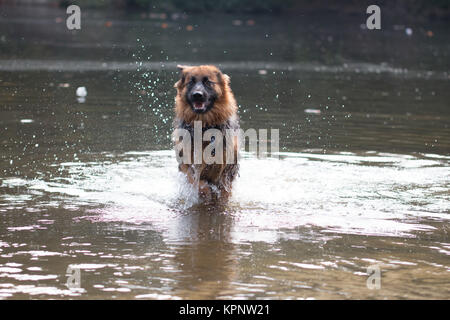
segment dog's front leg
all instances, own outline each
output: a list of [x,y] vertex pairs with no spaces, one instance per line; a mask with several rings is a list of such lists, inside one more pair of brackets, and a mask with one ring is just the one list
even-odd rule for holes
[[200,179],[202,171],[203,171],[204,167],[203,165],[191,165],[181,164],[179,167],[180,171],[186,174],[187,177],[190,184],[191,183],[198,191],[200,196],[203,198],[209,199],[211,196],[211,189],[207,181],[206,180],[202,180]]
[[206,180],[202,180],[201,178],[201,174],[203,170],[205,167],[204,165],[194,165],[190,167],[193,168],[194,174],[194,185],[197,190],[198,190],[200,197],[207,200],[211,198],[212,194],[211,193],[211,188]]

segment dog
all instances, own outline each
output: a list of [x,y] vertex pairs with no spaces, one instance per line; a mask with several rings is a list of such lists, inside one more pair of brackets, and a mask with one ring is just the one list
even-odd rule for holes
[[[235,134],[231,139],[227,139],[227,130],[240,130],[236,101],[230,86],[230,77],[222,72],[214,65],[187,66],[177,65],[180,72],[180,79],[173,85],[177,90],[175,101],[175,107],[174,130],[183,129],[190,133],[191,141],[191,159],[194,159],[194,123],[201,124],[202,134],[209,129],[215,129],[220,131],[223,137],[222,150],[213,149],[212,153],[223,152],[223,162],[207,164],[203,156],[203,152],[212,142],[216,142],[212,137],[210,141],[203,141],[201,146],[202,156],[201,164],[190,163],[179,161],[179,170],[186,175],[190,184],[197,188],[200,196],[206,202],[217,200],[226,201],[231,196],[232,183],[238,174],[239,169],[238,158],[238,139]],[[182,138],[177,138],[174,131],[175,144],[182,142]],[[184,155],[182,150],[178,153],[179,159]],[[232,152],[227,154],[227,147]]]

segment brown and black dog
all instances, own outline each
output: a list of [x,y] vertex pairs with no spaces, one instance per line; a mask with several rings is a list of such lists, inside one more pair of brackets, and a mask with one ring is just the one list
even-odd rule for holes
[[[239,119],[237,113],[237,105],[233,94],[230,88],[230,79],[228,75],[224,74],[216,67],[211,65],[189,66],[178,66],[182,77],[176,82],[175,87],[177,91],[175,102],[175,113],[174,128],[187,130],[191,137],[191,159],[194,159],[194,121],[201,121],[202,133],[211,128],[220,130],[224,139],[222,145],[223,159],[222,163],[206,164],[202,156],[201,164],[187,163],[180,161],[179,170],[187,175],[188,181],[198,189],[200,197],[207,201],[222,200],[227,200],[231,193],[232,182],[238,174],[238,139],[236,135],[231,139],[227,138],[226,130],[239,130]],[[202,153],[213,140],[202,142]],[[233,157],[227,156],[227,148],[232,151]],[[180,143],[182,139],[177,138],[176,143]],[[178,156],[183,156],[181,151]],[[215,148],[213,152],[218,152]]]

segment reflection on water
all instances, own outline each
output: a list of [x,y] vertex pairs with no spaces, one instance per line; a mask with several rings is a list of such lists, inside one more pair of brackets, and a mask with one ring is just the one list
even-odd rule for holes
[[[0,49],[0,298],[103,298],[172,299],[263,298],[287,299],[310,298],[449,298],[450,244],[448,239],[450,135],[448,52],[448,28],[432,25],[433,37],[418,27],[410,38],[386,22],[383,32],[371,33],[360,28],[360,17],[253,17],[254,25],[235,26],[231,16],[189,17],[185,20],[169,21],[167,29],[161,30],[159,21],[145,20],[133,15],[86,12],[82,31],[70,33],[54,24],[66,12],[56,9],[23,9],[2,7]],[[202,205],[177,171],[170,140],[174,93],[173,84],[178,76],[174,66],[178,63],[218,63],[232,77],[232,87],[239,104],[242,128],[280,128],[280,157],[259,159],[245,152],[230,203],[220,208]],[[382,277],[380,291],[366,288],[367,266],[380,265]],[[67,267],[81,271],[81,289],[67,288]],[[88,93],[84,101],[77,101],[76,90],[85,86]],[[196,25],[192,31],[185,30],[185,24]]]

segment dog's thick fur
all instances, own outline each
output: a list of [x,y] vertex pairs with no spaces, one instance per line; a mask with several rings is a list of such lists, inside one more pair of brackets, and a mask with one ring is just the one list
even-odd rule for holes
[[[230,78],[216,67],[211,65],[202,65],[198,66],[178,66],[181,72],[181,79],[174,84],[177,91],[175,102],[175,112],[174,129],[187,129],[191,135],[191,145],[193,149],[194,125],[194,121],[201,121],[203,132],[212,128],[220,130],[224,138],[223,145],[223,164],[206,164],[203,159],[202,164],[179,163],[179,170],[187,175],[188,181],[199,190],[199,194],[205,201],[222,200],[227,200],[231,194],[232,182],[238,174],[238,141],[237,136],[230,140],[225,138],[227,129],[239,129],[239,119],[237,113],[237,105],[233,94],[230,88]],[[206,97],[202,97],[199,103],[193,96],[193,90],[200,88],[204,92]],[[232,148],[234,155],[234,161],[228,164],[226,157],[226,148]],[[208,146],[210,142],[203,142],[202,151]],[[193,150],[191,154],[193,160]]]

